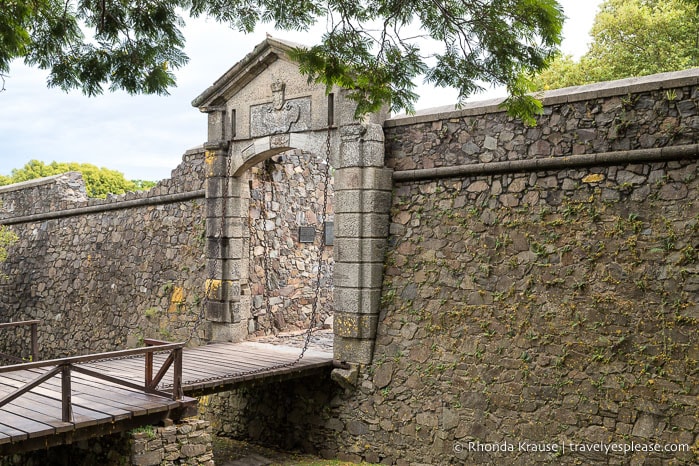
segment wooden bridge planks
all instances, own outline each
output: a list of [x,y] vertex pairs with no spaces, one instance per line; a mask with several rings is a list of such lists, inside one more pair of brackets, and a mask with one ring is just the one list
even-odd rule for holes
[[[290,367],[279,367],[283,364],[289,364],[297,360],[301,349],[254,342],[233,343],[221,343],[184,349],[183,366],[183,386],[185,394],[192,394],[207,390],[221,391],[245,383],[265,380],[271,377],[277,379],[302,375],[309,371],[330,367],[332,363],[332,353],[307,350],[299,362]],[[138,383],[144,383],[144,371],[143,358],[130,358],[108,361],[100,361],[88,364],[90,368]],[[154,364],[156,368],[167,357],[162,354],[154,354]],[[164,387],[172,383],[171,371],[162,379]],[[201,381],[212,378],[216,380]]]
[[[14,443],[29,439],[51,436],[104,424],[112,424],[142,416],[163,412],[186,405],[196,405],[196,400],[189,398],[181,402],[119,386],[74,372],[72,376],[72,400],[73,418],[71,422],[62,422],[62,401],[60,376],[54,377],[11,402],[0,409],[0,444]],[[31,370],[0,374],[0,394],[4,395],[23,386],[41,371]]]
[[[141,417],[151,419],[153,414],[164,413],[187,404],[192,407],[197,401],[188,397],[180,402],[135,390],[73,371],[72,380],[73,421],[68,423],[61,422],[61,381],[58,375],[35,388],[0,409],[0,446],[37,438],[55,436],[68,432],[88,429],[92,426],[109,424],[117,425],[128,420],[132,424]],[[301,349],[252,342],[235,343],[223,343],[184,349],[182,374],[184,390],[187,395],[229,390],[245,383],[270,381],[302,376],[332,367],[332,354],[308,350],[301,360],[290,366],[285,366],[297,360]],[[86,368],[141,384],[146,379],[143,356],[85,363]],[[42,373],[42,368],[0,373],[0,396],[4,396]],[[158,368],[167,355],[158,352],[154,357],[154,366]],[[172,382],[172,369],[163,380],[164,387]]]
[[[297,360],[301,349],[254,342],[244,342],[236,344],[216,344],[194,348],[186,349],[183,361],[183,386],[186,394],[209,393],[231,389],[241,385],[250,383],[286,379],[305,375],[332,367],[332,353],[307,350],[302,359],[292,366],[286,367],[281,366]],[[198,367],[211,377],[220,377],[214,380],[202,381],[192,376]]]

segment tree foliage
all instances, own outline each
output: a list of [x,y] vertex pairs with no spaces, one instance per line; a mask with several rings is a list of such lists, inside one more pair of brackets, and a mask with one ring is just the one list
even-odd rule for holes
[[13,58],[23,58],[26,63],[50,71],[48,85],[66,89],[79,89],[87,95],[101,94],[105,86],[133,93],[165,94],[175,82],[173,71],[187,62],[181,30],[184,21],[180,14],[211,17],[243,32],[250,32],[260,23],[271,23],[279,30],[306,30],[320,20],[328,26],[320,44],[296,52],[294,56],[310,79],[330,86],[336,84],[351,89],[362,114],[389,102],[393,109],[411,110],[416,99],[413,81],[421,75],[436,86],[450,86],[459,89],[461,100],[481,89],[482,83],[507,86],[514,99],[522,99],[526,91],[519,75],[540,71],[559,45],[563,18],[561,7],[553,0],[294,0],[0,0],[0,73],[7,73]]
[[550,89],[684,69],[699,65],[699,17],[697,13],[699,1],[695,0],[606,0],[600,7],[591,31],[591,44],[587,53],[577,62],[569,56],[558,56],[548,68],[534,79],[537,89]]
[[85,182],[88,197],[104,198],[109,194],[122,194],[126,192],[148,189],[156,184],[154,182],[139,180],[128,181],[121,172],[104,168],[99,168],[95,165],[84,163],[64,163],[54,162],[47,164],[37,160],[32,160],[20,169],[14,169],[9,177],[0,177],[0,185],[3,185],[56,175],[72,171],[76,171],[81,173]]

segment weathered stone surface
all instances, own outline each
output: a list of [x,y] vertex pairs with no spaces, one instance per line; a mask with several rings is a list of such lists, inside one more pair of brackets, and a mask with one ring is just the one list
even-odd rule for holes
[[347,425],[347,430],[351,435],[358,436],[366,434],[370,431],[366,423],[359,421],[350,421]]
[[[0,465],[7,466],[22,464],[27,465],[71,464],[77,466],[111,465],[154,466],[185,466],[190,465],[213,466],[213,458],[211,438],[211,426],[209,422],[197,419],[188,419],[174,426],[166,427],[148,426],[147,430],[140,430],[117,434],[106,435],[86,441],[39,450],[19,455],[13,455],[0,458]],[[175,433],[181,426],[189,433],[176,438]]]
[[376,370],[374,374],[373,381],[374,385],[379,389],[386,387],[391,381],[393,374],[394,367],[392,363],[388,362],[379,366]]
[[[0,267],[12,278],[4,283],[0,301],[5,320],[40,319],[43,323],[39,330],[39,345],[42,359],[137,346],[143,338],[162,338],[186,339],[202,309],[197,303],[202,295],[206,273],[203,258],[204,201],[198,198],[177,202],[157,202],[164,196],[174,196],[203,189],[205,163],[203,150],[186,152],[181,165],[173,173],[173,178],[162,181],[149,191],[99,199],[86,199],[84,186],[79,178],[69,174],[31,185],[6,187],[0,194],[0,219],[42,213],[54,216],[68,209],[88,208],[93,210],[77,215],[49,220],[21,223],[11,227],[21,239],[11,247],[9,260]],[[6,335],[0,346],[13,353],[27,350],[26,335],[20,332]],[[197,342],[203,334],[203,330],[193,336]],[[127,202],[132,208],[118,208]],[[153,205],[137,204],[152,200]]]
[[134,455],[131,459],[132,464],[135,466],[152,466],[159,465],[164,454],[160,451],[150,451],[139,455]]

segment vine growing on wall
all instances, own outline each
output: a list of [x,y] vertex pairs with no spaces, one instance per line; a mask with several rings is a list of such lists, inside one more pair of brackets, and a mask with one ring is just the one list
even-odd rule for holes
[[[4,226],[0,226],[0,264],[4,262],[8,258],[8,253],[7,248],[12,244],[18,240],[17,235]],[[0,271],[0,279],[4,279],[8,277],[6,275]]]

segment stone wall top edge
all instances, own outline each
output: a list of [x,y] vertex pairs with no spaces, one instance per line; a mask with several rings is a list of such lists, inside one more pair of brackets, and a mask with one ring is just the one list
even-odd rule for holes
[[[545,106],[576,102],[598,98],[603,98],[626,95],[630,93],[645,92],[695,85],[699,85],[699,67],[686,70],[591,84],[564,88],[544,92],[537,95]],[[469,103],[459,109],[454,105],[423,109],[412,115],[399,115],[385,121],[383,127],[391,127],[404,126],[462,117],[504,112],[500,104],[506,99],[501,98]]]
[[55,175],[47,177],[29,180],[4,186],[0,186],[0,194],[28,189],[41,186],[52,184],[58,182],[56,181],[65,176],[67,174],[63,174]]
[[[110,194],[105,198],[79,198],[64,199],[57,195],[55,201],[63,204],[54,206],[48,205],[35,209],[30,212],[16,212],[12,215],[5,216],[3,220],[10,220],[29,216],[46,214],[50,216],[52,212],[77,211],[84,209],[93,209],[118,210],[122,204],[125,208],[142,203],[152,204],[164,199],[197,197],[198,193],[203,193],[203,186],[199,187],[192,183],[185,183],[180,180],[182,175],[177,172],[182,166],[191,163],[192,158],[202,156],[205,152],[203,146],[198,146],[188,150],[183,154],[181,163],[174,169],[170,177],[159,180],[154,187],[146,190],[126,192],[122,194]],[[0,197],[4,194],[15,195],[23,191],[32,192],[38,188],[47,187],[53,189],[52,185],[59,186],[70,181],[83,183],[82,176],[79,172],[69,172],[0,187]],[[166,199],[164,203],[172,202]]]
[[205,153],[205,149],[203,144],[201,144],[201,145],[191,148],[185,151],[184,155],[187,156],[201,154]]

